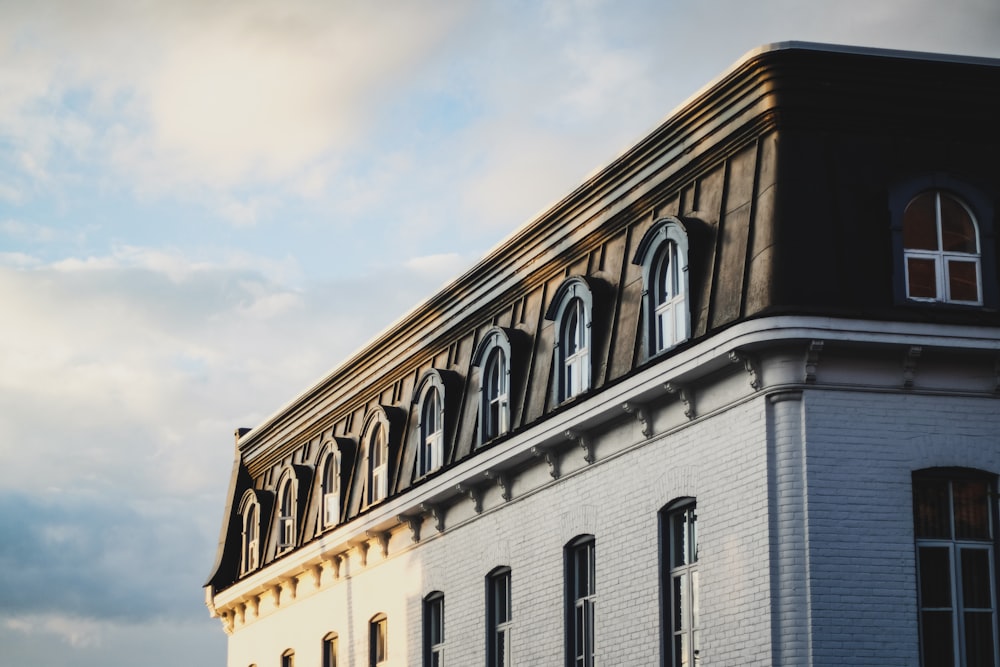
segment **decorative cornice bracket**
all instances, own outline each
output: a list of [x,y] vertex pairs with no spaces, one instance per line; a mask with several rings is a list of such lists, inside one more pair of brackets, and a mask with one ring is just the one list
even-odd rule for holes
[[485,472],[485,476],[489,479],[495,480],[500,488],[502,497],[506,502],[512,499],[512,493],[511,484],[512,482],[510,474],[506,471],[492,469]]
[[732,363],[742,363],[749,377],[749,383],[752,389],[758,391],[761,387],[759,368],[759,362],[755,357],[744,352],[734,350],[729,353],[729,358]]
[[411,533],[412,542],[416,543],[420,541],[420,532],[423,521],[423,517],[420,513],[415,515],[400,515],[396,518],[399,522],[407,526]]
[[371,539],[375,540],[378,544],[383,558],[388,557],[388,547],[390,535],[388,531],[383,532],[379,531],[366,531],[366,536]]
[[531,448],[531,454],[538,458],[543,459],[549,467],[549,474],[554,479],[558,479],[560,475],[558,453],[554,447],[548,447],[537,445]]
[[627,413],[633,415],[640,424],[642,434],[647,438],[651,437],[652,433],[652,424],[649,411],[644,405],[636,403],[626,402],[622,404],[622,409]]
[[804,379],[805,383],[815,383],[818,366],[825,343],[823,340],[814,340],[809,343],[806,353]]
[[914,383],[914,377],[919,359],[922,352],[922,347],[918,346],[909,346],[903,360],[903,388],[912,388]]
[[470,484],[463,484],[461,483],[455,486],[457,492],[468,497],[473,504],[474,510],[478,515],[483,511],[482,501],[482,490],[477,486]]
[[679,400],[684,404],[684,414],[689,420],[693,420],[696,415],[694,403],[692,394],[689,388],[685,385],[680,385],[676,383],[666,383],[663,388],[670,394],[678,395]]
[[439,504],[423,503],[421,505],[421,510],[431,515],[435,523],[435,528],[439,534],[445,530],[445,512],[443,507]]
[[589,465],[596,460],[593,449],[593,441],[584,433],[573,430],[567,430],[564,435],[567,439],[576,443],[584,451],[584,459]]

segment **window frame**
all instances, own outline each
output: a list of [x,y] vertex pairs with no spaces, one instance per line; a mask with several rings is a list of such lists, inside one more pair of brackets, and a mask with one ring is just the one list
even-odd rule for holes
[[250,573],[258,568],[260,564],[260,549],[261,517],[262,505],[253,489],[246,491],[240,504],[239,512],[241,523],[240,575],[243,576]]
[[[596,543],[594,535],[580,535],[565,546],[565,579],[564,583],[566,604],[565,617],[565,664],[569,667],[594,667],[596,659],[596,643],[595,639],[596,619]],[[581,560],[588,570],[585,574],[581,569]],[[585,587],[580,586],[582,576],[586,578]]]
[[[1000,599],[997,554],[998,547],[997,476],[983,471],[961,468],[939,468],[915,471],[912,476],[914,544],[920,664],[934,667],[927,664],[928,635],[925,629],[925,614],[940,614],[946,611],[950,616],[950,647],[944,647],[950,654],[954,665],[966,666],[969,648],[966,626],[970,614],[990,614],[993,648],[992,665],[1000,665]],[[986,537],[958,536],[956,528],[958,516],[955,487],[957,483],[984,484],[985,517],[983,522],[987,532]],[[946,484],[948,524],[948,535],[921,535],[921,509],[926,507],[920,500],[933,503],[934,499],[928,496],[921,496],[920,485],[942,483]],[[946,552],[948,606],[925,604],[924,576],[925,558],[931,551]],[[989,581],[985,587],[989,598],[989,606],[974,606],[966,604],[966,595],[969,591],[964,573],[966,553],[986,551],[986,566]],[[945,578],[939,575],[928,581],[933,586]],[[964,518],[970,517],[967,506]],[[941,590],[930,592],[940,594]]]
[[280,663],[282,667],[294,667],[294,660],[295,654],[294,650],[289,648],[284,651],[281,655]]
[[[685,497],[669,503],[659,513],[660,536],[661,604],[661,642],[662,664],[666,667],[690,667],[698,662],[700,648],[700,606],[699,601],[697,504],[695,498]],[[684,562],[677,563],[678,532],[677,521],[683,517],[684,523],[681,527]],[[682,588],[680,601],[678,597],[678,586]],[[686,655],[678,656],[677,650],[683,651]],[[685,598],[689,601],[686,605],[682,602]]]
[[445,636],[445,597],[443,592],[435,591],[424,597],[422,607],[422,616],[423,632],[422,636],[423,654],[423,666],[428,667],[443,667],[444,663]]
[[[691,336],[691,300],[689,274],[689,245],[687,229],[681,220],[675,217],[668,217],[655,221],[641,239],[631,263],[641,266],[643,282],[642,303],[642,322],[644,358],[649,359],[666,352],[689,340]],[[674,293],[670,300],[664,300],[661,277],[668,271]],[[664,330],[664,320],[669,313],[670,318],[670,336]]]
[[[951,175],[942,173],[929,173],[896,184],[889,189],[890,227],[893,258],[893,299],[896,304],[927,308],[967,309],[1000,308],[1000,294],[998,290],[996,254],[996,239],[994,225],[994,207],[992,199],[973,186]],[[957,200],[966,208],[976,228],[978,248],[978,280],[979,302],[959,301],[949,301],[944,299],[914,298],[909,297],[908,267],[908,250],[904,247],[903,232],[903,219],[907,206],[920,195],[929,191],[938,191]],[[935,269],[935,280],[943,279],[944,275],[939,266]],[[936,223],[940,228],[940,219]]]
[[553,403],[558,405],[585,394],[593,388],[594,339],[593,334],[593,294],[590,286],[583,277],[575,276],[564,280],[557,290],[544,318],[554,323],[553,378]]
[[323,446],[319,458],[319,495],[321,500],[320,517],[321,530],[325,531],[331,529],[340,523],[342,503],[341,498],[341,486],[342,455],[338,444],[333,440],[328,440]]
[[[504,330],[498,327],[493,327],[485,333],[473,357],[473,365],[479,372],[477,438],[476,445],[481,446],[508,433],[511,428],[511,349],[510,338]],[[496,384],[491,383],[490,379],[494,374],[498,380]]]
[[378,613],[369,620],[369,667],[376,667],[388,663],[388,637],[387,616],[383,613]]
[[298,490],[298,481],[290,469],[283,472],[276,487],[277,491],[277,504],[278,508],[277,517],[277,548],[279,553],[293,549],[296,545],[298,524],[297,518],[298,512],[297,502]]
[[384,410],[380,408],[373,410],[368,417],[362,430],[361,440],[366,461],[366,472],[365,481],[364,506],[369,507],[385,501],[389,494],[389,447],[390,425]]
[[337,667],[339,655],[339,635],[335,632],[329,632],[322,638],[321,651],[322,667]]
[[440,373],[432,368],[424,376],[418,385],[415,397],[417,425],[415,430],[416,466],[416,478],[420,479],[438,470],[445,464],[446,420],[448,416],[446,404],[446,388]]
[[[903,218],[904,234],[903,262],[904,266],[904,281],[907,299],[913,301],[974,306],[981,306],[983,290],[979,225],[971,208],[959,197],[947,190],[936,188],[922,191],[910,200],[904,210]],[[928,195],[934,196],[936,243],[937,247],[933,249],[908,248],[905,244],[906,212],[918,199]],[[976,249],[975,253],[944,250],[942,202],[943,197],[949,198],[965,211],[972,225]],[[973,300],[965,300],[953,298],[951,293],[950,264],[954,261],[974,264],[977,298]],[[934,265],[935,288],[935,297],[916,296],[911,293],[910,270],[911,260],[930,261]]]
[[512,649],[513,611],[512,604],[511,568],[506,565],[492,569],[486,576],[486,629],[487,667],[509,667],[513,666]]

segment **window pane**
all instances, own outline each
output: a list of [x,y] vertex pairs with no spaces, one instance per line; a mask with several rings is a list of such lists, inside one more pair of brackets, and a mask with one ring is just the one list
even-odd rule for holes
[[977,262],[969,261],[947,260],[950,300],[979,302]]
[[679,631],[687,630],[686,620],[688,617],[687,575],[683,574],[673,577],[674,623],[673,631]]
[[988,496],[989,484],[981,480],[956,480],[953,484],[954,498],[956,539],[990,539],[989,511]]
[[903,241],[905,249],[938,250],[937,228],[936,221],[936,195],[933,191],[920,195],[911,201],[903,213]]
[[921,616],[921,639],[923,662],[924,667],[954,667],[954,650],[952,638],[952,612],[933,611],[935,612],[924,612]]
[[951,591],[951,566],[950,549],[946,547],[920,547],[918,551],[920,586],[920,599],[922,608],[952,608]]
[[949,195],[941,194],[941,201],[942,239],[944,251],[973,253],[978,253],[975,226],[968,212],[963,205]]
[[908,297],[937,299],[936,261],[934,259],[907,257]]
[[968,612],[964,615],[965,629],[965,641],[966,663],[967,667],[995,667],[994,636],[994,626],[992,613],[982,612]]
[[992,597],[989,549],[965,548],[960,551],[963,607],[967,609],[993,609]]
[[674,667],[686,667],[690,664],[688,660],[689,647],[688,646],[688,636],[686,633],[674,637]]
[[951,535],[949,499],[949,486],[947,481],[939,479],[914,479],[914,512],[915,534],[917,538],[933,538],[950,539]]

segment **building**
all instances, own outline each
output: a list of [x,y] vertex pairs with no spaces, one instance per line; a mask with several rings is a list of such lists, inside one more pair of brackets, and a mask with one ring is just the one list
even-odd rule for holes
[[997,228],[1000,180],[1000,61],[789,43],[754,50],[672,114],[661,126],[339,367],[251,431],[240,429],[216,562],[206,585],[206,604],[229,633],[229,666],[574,665],[826,665],[999,665],[997,642],[997,477],[1000,472],[1000,285]]

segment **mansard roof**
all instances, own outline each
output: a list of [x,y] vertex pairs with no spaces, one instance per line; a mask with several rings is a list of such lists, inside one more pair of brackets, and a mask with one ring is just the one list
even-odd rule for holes
[[[283,465],[313,465],[320,443],[332,436],[357,440],[369,412],[386,408],[399,423],[390,442],[389,494],[400,494],[421,481],[413,475],[412,402],[418,381],[433,368],[447,375],[445,467],[475,455],[479,378],[473,355],[485,335],[500,326],[511,342],[510,436],[563,409],[553,396],[553,324],[544,315],[567,278],[579,277],[595,292],[590,395],[665,357],[642,354],[642,267],[631,262],[646,231],[666,217],[679,221],[688,235],[690,336],[676,351],[743,321],[764,316],[807,314],[880,321],[911,321],[999,326],[995,220],[1000,174],[1000,61],[791,43],[756,49],[672,113],[658,128],[541,215],[518,230],[462,276],[418,306],[317,383],[237,441],[237,464],[217,563],[209,583],[221,589],[237,578],[230,553],[240,551],[234,504],[248,484],[269,489]],[[953,183],[975,201],[981,225],[983,306],[970,308],[906,302],[899,298],[898,222],[892,210],[902,195],[923,183]],[[366,512],[358,490],[347,489],[347,520]],[[359,452],[343,477],[361,483],[366,458]],[[318,537],[307,525],[303,541]]]

